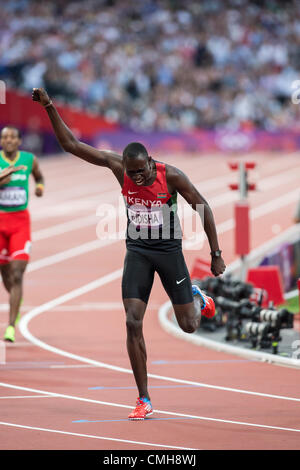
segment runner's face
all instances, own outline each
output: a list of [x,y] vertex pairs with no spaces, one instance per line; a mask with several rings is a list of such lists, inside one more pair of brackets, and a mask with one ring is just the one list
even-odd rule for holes
[[11,153],[17,151],[21,143],[21,139],[19,138],[18,133],[16,129],[4,128],[1,133],[1,135],[0,144],[4,151],[4,152]]
[[135,185],[141,186],[146,185],[150,179],[152,174],[152,170],[151,157],[139,156],[135,158],[125,158],[124,163],[126,172],[129,178],[134,181]]

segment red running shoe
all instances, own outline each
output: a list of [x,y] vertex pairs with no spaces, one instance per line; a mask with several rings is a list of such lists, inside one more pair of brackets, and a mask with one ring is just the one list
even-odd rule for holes
[[197,285],[192,285],[192,292],[194,296],[198,295],[200,296],[202,300],[201,305],[201,315],[205,316],[207,318],[213,318],[215,315],[215,305],[214,300],[210,297],[204,294]]
[[153,414],[153,409],[150,400],[144,397],[140,398],[137,398],[136,408],[129,414],[128,418],[131,420],[143,420],[150,415]]

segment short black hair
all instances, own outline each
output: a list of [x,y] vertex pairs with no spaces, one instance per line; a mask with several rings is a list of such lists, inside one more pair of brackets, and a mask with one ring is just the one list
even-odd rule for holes
[[1,130],[0,135],[2,135],[2,131],[5,129],[11,129],[16,130],[18,134],[18,138],[20,139],[22,138],[20,130],[16,127],[12,125],[8,125],[4,126]]
[[135,158],[141,155],[145,157],[148,157],[148,153],[144,145],[140,143],[136,142],[131,142],[133,143],[128,144],[123,151],[123,158]]

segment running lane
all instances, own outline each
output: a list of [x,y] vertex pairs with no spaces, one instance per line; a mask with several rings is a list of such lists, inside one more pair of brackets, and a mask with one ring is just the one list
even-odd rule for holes
[[[40,161],[47,181],[45,199],[31,198],[33,245],[32,259],[26,274],[22,324],[16,335],[16,343],[6,345],[6,364],[0,365],[0,449],[173,449],[181,448],[214,449],[299,449],[299,410],[300,394],[297,370],[242,359],[237,356],[221,353],[181,341],[165,333],[160,327],[157,314],[160,305],[168,299],[156,277],[145,319],[144,331],[148,355],[149,388],[155,414],[144,422],[129,422],[126,417],[134,406],[137,394],[126,350],[126,336],[120,284],[125,247],[123,239],[98,240],[96,230],[102,211],[110,205],[118,211],[120,190],[112,175],[105,169],[94,167],[69,156]],[[249,179],[258,182],[258,191],[249,194],[252,220],[252,249],[257,247],[291,225],[295,206],[298,201],[296,176],[300,166],[300,155],[290,154],[283,157],[268,155],[246,156],[258,163],[257,169],[249,174]],[[228,184],[237,178],[237,174],[229,171],[227,161],[233,158],[217,155],[196,157],[187,155],[167,156],[159,155],[158,159],[171,163],[185,171],[212,206],[218,228],[220,241],[227,264],[234,260],[233,233],[233,205],[239,195],[228,190]],[[202,245],[196,241],[184,253],[190,269],[196,256],[208,257],[207,241]],[[7,319],[7,297],[3,288],[0,292],[0,334],[4,332]],[[123,226],[116,224],[117,231]]]

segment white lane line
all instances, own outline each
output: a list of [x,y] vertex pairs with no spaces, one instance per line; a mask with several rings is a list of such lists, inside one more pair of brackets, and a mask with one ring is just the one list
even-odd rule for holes
[[91,215],[84,217],[80,217],[70,221],[58,224],[48,227],[44,229],[41,229],[32,233],[32,241],[35,242],[66,233],[72,231],[93,225],[97,225],[98,220],[96,214],[95,215]]
[[[63,214],[62,213],[70,214],[82,207],[90,204],[99,206],[101,203],[105,203],[119,196],[121,201],[121,195],[120,190],[107,191],[103,192],[101,187],[101,192],[96,196],[88,196],[83,198],[67,201],[63,204],[56,201],[52,204],[41,208],[39,207],[32,211],[32,221]],[[32,240],[35,241],[42,240],[71,231],[79,229],[88,226],[97,225],[98,220],[95,206],[95,211],[94,215],[82,216],[67,222],[56,224],[48,228],[38,230],[32,233]],[[210,191],[220,187],[224,183],[230,181],[230,175],[212,178],[201,183],[197,183],[195,186],[201,188],[201,191]],[[125,206],[122,199],[122,207],[124,207],[124,215],[125,213]]]
[[63,251],[37,260],[30,263],[27,268],[27,272],[32,272],[42,268],[50,266],[67,260],[77,256],[91,252],[110,245],[115,243],[119,241],[124,241],[120,238],[123,234],[123,232],[116,235],[118,239],[106,240],[100,240],[96,239],[91,241]]
[[[46,180],[45,192],[43,198],[45,206],[57,204],[62,201],[69,200],[90,195],[94,195],[112,191],[112,185],[116,181],[112,174],[110,179],[103,177],[100,187],[99,182],[99,177],[91,176],[91,174],[73,175],[68,174],[67,178],[61,186],[60,183],[57,179],[57,175],[53,175],[49,181]],[[40,204],[37,198],[32,198],[31,204],[37,208],[38,208]],[[88,179],[88,183],[86,182],[79,184],[78,183],[76,176],[81,179],[86,178]],[[34,190],[34,185],[32,185],[32,197]],[[73,182],[75,177],[75,183]]]
[[78,433],[64,431],[60,430],[30,426],[20,425],[20,424],[4,422],[0,422],[0,425],[30,430],[36,430],[34,431],[53,433],[67,435],[77,437],[109,441],[120,442],[137,445],[148,446],[162,448],[174,449],[187,450],[195,450],[197,449],[182,447],[160,444],[146,442],[129,440],[117,438],[93,435]]
[[[289,192],[284,195],[260,205],[250,210],[250,219],[254,220],[259,218],[270,213],[275,212],[279,209],[284,207],[293,203],[299,199],[299,187],[297,189]],[[218,235],[226,232],[234,228],[235,224],[235,220],[231,218],[217,225],[217,231]],[[183,245],[184,249],[190,249],[196,246],[204,241],[206,237],[205,233],[202,232],[198,235],[197,239],[190,242],[186,240]]]
[[39,398],[53,398],[53,395],[48,395],[44,394],[46,395],[32,395],[14,396],[2,396],[1,395],[0,400],[7,399],[16,399]]
[[[117,198],[121,197],[121,189],[116,181],[113,182],[116,183],[116,189],[111,190],[111,185],[103,191],[102,185],[100,191],[88,189],[87,195],[82,197],[76,189],[69,190],[71,198],[53,198],[49,200],[45,200],[43,207],[33,205],[33,210],[31,210],[31,217],[33,221],[36,221],[51,217],[69,215],[75,212],[89,210],[90,208],[94,208],[95,212],[97,207],[102,203],[110,203]],[[229,174],[209,179],[199,183],[195,183],[195,186],[201,188],[202,191],[208,192],[213,191],[231,180]],[[90,188],[90,186],[85,185],[84,188]],[[53,230],[55,230],[55,226],[53,226]]]
[[[48,228],[42,229],[32,233],[32,240],[36,241],[45,239],[89,226],[96,225],[98,221],[96,214],[87,216],[79,217],[70,221],[57,224]],[[297,179],[297,172],[289,169],[278,176],[278,175],[269,176],[263,179],[259,183],[259,185],[264,188],[264,191],[279,186],[281,183]],[[196,187],[202,192],[206,192],[217,189],[224,183],[228,183],[233,180],[231,174],[228,175],[214,178],[195,184]],[[228,193],[224,193],[213,198],[209,201],[211,206],[215,208],[237,200],[237,194],[232,191],[228,191]],[[103,192],[99,193],[98,199],[99,205],[102,201],[101,198],[109,196],[117,196],[120,192],[116,190],[115,191]],[[48,214],[47,207],[42,209],[42,217],[45,217],[46,212]],[[72,207],[77,207],[76,202],[72,201]],[[53,216],[52,205],[48,208]],[[32,215],[33,221],[35,218],[36,211]],[[56,202],[54,208],[56,211],[58,206]],[[59,209],[61,214],[61,203]],[[82,202],[82,199],[77,202]]]
[[[116,234],[116,239],[108,240],[93,240],[75,247],[35,261],[32,261],[27,268],[27,272],[31,272],[69,259],[107,246],[124,240],[125,235],[125,231],[122,230]],[[299,188],[286,194],[259,206],[250,210],[250,216],[251,220],[254,220],[267,214],[275,211],[299,199]],[[229,193],[224,193],[224,194],[216,197],[211,200],[211,207],[215,208],[235,199],[236,195]],[[196,239],[191,241],[187,240],[183,240],[183,248],[187,250],[194,249],[198,244],[202,244],[206,238],[204,230],[197,235]],[[217,232],[221,234],[234,228],[235,222],[233,218],[231,218],[217,225]],[[193,212],[191,209],[191,216]]]
[[[22,335],[29,341],[39,347],[59,355],[73,359],[77,361],[93,365],[128,374],[132,374],[132,370],[112,365],[91,359],[65,351],[50,345],[33,336],[28,329],[28,325],[31,320],[39,315],[52,309],[59,305],[107,284],[120,278],[124,270],[120,269],[78,288],[73,290],[33,309],[22,317],[19,324],[19,328]],[[149,373],[147,377],[151,378],[178,383],[198,386],[212,389],[264,397],[300,402],[300,398],[288,397],[244,390],[212,385],[199,382],[173,378]]]
[[[262,424],[245,422],[218,418],[214,418],[175,412],[154,409],[155,413],[174,416],[187,418],[196,419],[203,421],[221,422],[221,423],[245,426],[284,431],[295,432],[300,432],[300,429],[283,427],[267,425]],[[132,406],[125,405],[112,402],[108,402],[69,395],[51,392],[24,387],[3,383],[0,382],[0,386],[8,388],[18,389],[23,390],[34,392],[42,394],[52,395],[54,397],[73,400],[102,405],[107,406],[124,408],[128,409],[132,409]]]
[[181,330],[177,323],[171,319],[169,313],[172,312],[172,305],[170,301],[168,301],[159,308],[159,321],[163,329],[168,333],[178,338],[202,347],[206,347],[224,353],[237,355],[250,360],[263,361],[269,363],[292,366],[299,368],[300,366],[300,361],[297,359],[267,353],[260,351],[254,351],[250,349],[239,347],[225,343],[215,341],[209,338],[205,338],[201,335],[195,334],[190,335]]

